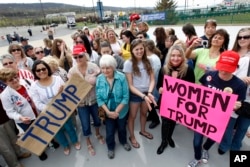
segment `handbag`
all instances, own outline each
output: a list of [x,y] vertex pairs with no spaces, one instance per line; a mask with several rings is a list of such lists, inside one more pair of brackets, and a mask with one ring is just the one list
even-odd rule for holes
[[235,111],[237,115],[238,114],[239,115],[250,119],[250,103],[246,102],[247,101],[242,101],[242,103],[241,107],[237,110]]
[[[241,107],[237,110],[234,112],[237,114],[244,117],[249,118],[250,118],[250,103],[246,102],[247,101],[242,101],[241,103]],[[248,77],[250,74],[250,62],[249,60],[249,65],[247,75]]]
[[[106,115],[105,110],[101,107],[99,107],[98,110],[98,114],[99,118],[103,121],[105,121]],[[107,102],[105,104],[107,105],[109,100],[114,86],[115,80],[114,80],[113,84],[110,90],[108,95]]]

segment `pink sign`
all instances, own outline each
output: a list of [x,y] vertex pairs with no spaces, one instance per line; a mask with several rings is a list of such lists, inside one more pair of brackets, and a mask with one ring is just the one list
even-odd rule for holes
[[171,77],[165,75],[163,83],[163,91],[161,104],[160,109],[160,115],[169,118],[202,134],[219,143],[221,140],[230,117],[233,110],[234,105],[237,99],[237,95],[222,92],[209,88],[199,85],[191,83],[178,79]]

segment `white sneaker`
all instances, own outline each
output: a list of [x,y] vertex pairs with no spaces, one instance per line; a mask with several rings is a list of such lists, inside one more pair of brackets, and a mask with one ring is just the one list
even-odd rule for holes
[[189,163],[187,167],[198,167],[198,166],[200,163],[200,161],[195,159],[194,159],[190,162]]
[[201,157],[202,162],[206,164],[208,162],[209,156],[208,151],[206,150],[202,150],[202,159]]

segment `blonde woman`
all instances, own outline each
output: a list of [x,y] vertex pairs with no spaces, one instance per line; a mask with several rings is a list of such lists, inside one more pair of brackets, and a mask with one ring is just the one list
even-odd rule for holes
[[13,55],[16,61],[18,69],[25,69],[30,70],[32,69],[33,61],[31,58],[26,56],[23,49],[20,45],[16,44],[11,44],[8,49],[8,52]]
[[[161,71],[158,79],[157,88],[158,89],[160,94],[162,94],[163,84],[164,75],[166,75],[183,80],[194,83],[195,81],[194,73],[192,69],[188,66],[186,62],[185,53],[183,49],[180,45],[173,45],[170,49],[166,58],[166,63]],[[173,148],[175,147],[175,143],[173,139],[172,140],[172,135],[174,131],[176,123],[176,122],[170,119],[163,117],[162,118],[161,136],[162,140],[161,143],[157,150],[157,154],[162,154],[164,150],[168,145],[168,144]]]
[[122,51],[121,53],[121,44],[117,39],[115,31],[112,29],[108,29],[106,32],[106,37],[110,44],[113,52],[114,54],[121,55]]

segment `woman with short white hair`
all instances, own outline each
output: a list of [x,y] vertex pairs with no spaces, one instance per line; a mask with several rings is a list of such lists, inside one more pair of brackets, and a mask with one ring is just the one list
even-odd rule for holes
[[117,128],[119,141],[126,151],[131,151],[131,146],[127,143],[127,139],[126,126],[128,109],[129,93],[129,89],[126,77],[124,74],[116,70],[117,63],[114,57],[110,55],[103,55],[100,61],[100,66],[102,74],[97,77],[96,86],[96,95],[98,106],[104,108],[106,115],[106,121],[105,119],[106,127],[106,141],[108,149],[108,158],[113,159],[115,155],[114,151],[115,147],[115,133]]

